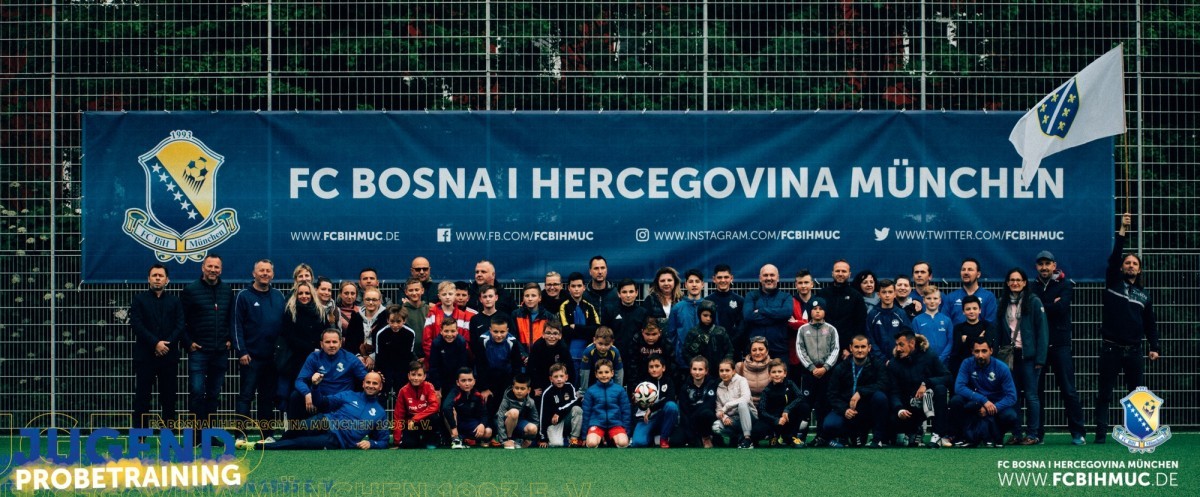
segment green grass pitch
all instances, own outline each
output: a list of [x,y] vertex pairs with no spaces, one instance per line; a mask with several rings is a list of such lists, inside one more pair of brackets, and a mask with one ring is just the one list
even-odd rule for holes
[[[657,496],[786,495],[911,495],[934,496],[996,495],[1013,492],[1019,495],[1200,495],[1200,434],[1177,434],[1152,454],[1135,454],[1111,440],[1104,445],[1071,446],[1067,435],[1050,435],[1045,445],[996,449],[773,449],[763,446],[752,450],[718,449],[527,449],[471,448],[466,450],[300,451],[280,452],[238,451],[250,471],[247,485],[226,493],[239,495],[324,496]],[[1134,473],[1148,472],[1153,483],[1160,472],[1174,477],[1174,486],[1096,487],[1050,486],[1049,475],[1055,471],[1094,473],[1116,470],[1035,468],[1015,469],[1018,465],[1049,465],[1056,461],[1174,461],[1176,468],[1119,470]],[[1001,478],[1006,475],[1046,473],[1046,486],[1002,485]],[[213,493],[190,491],[179,495]]]

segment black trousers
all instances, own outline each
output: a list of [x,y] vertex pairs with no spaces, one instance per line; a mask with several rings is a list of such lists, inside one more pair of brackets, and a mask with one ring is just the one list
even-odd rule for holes
[[150,407],[152,391],[157,383],[159,394],[159,402],[163,423],[171,423],[177,420],[177,380],[179,360],[178,353],[173,352],[163,357],[155,357],[144,360],[135,360],[134,364],[135,376],[135,393],[133,405],[133,428],[146,428]]
[[1127,392],[1133,391],[1137,386],[1144,386],[1143,378],[1144,360],[1140,344],[1131,346],[1122,346],[1104,340],[1099,355],[1099,383],[1095,407],[1096,429],[1097,434],[1106,434],[1109,430],[1109,409],[1118,375],[1123,371],[1125,375],[1125,386]]

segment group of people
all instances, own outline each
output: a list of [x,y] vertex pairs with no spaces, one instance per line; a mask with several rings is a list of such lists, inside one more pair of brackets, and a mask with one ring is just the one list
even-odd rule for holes
[[[396,303],[384,296],[376,270],[363,268],[357,281],[334,283],[303,263],[295,268],[288,296],[273,287],[274,265],[266,259],[254,263],[252,284],[236,293],[221,279],[223,259],[211,253],[202,261],[202,276],[176,296],[166,291],[169,268],[157,263],[149,269],[148,290],[134,296],[129,316],[136,335],[134,424],[141,428],[150,418],[150,394],[157,382],[164,422],[176,421],[175,375],[182,352],[189,354],[190,409],[200,424],[214,418],[231,350],[241,373],[235,413],[262,431],[259,442],[238,445],[266,449],[502,446],[508,448],[539,446],[776,446],[992,446],[1041,444],[1044,370],[1055,370],[1073,444],[1085,444],[1084,412],[1074,385],[1071,310],[1072,286],[1049,251],[1038,253],[1033,281],[1021,267],[1008,270],[999,297],[979,285],[982,269],[976,259],[964,258],[959,269],[961,286],[943,295],[927,262],[916,262],[910,274],[887,279],[863,270],[853,277],[847,260],[834,262],[831,281],[818,290],[808,269],[796,273],[794,295],[780,290],[778,269],[769,263],[758,270],[758,288],[741,295],[733,290],[734,273],[727,264],[715,265],[710,293],[702,270],[659,269],[644,299],[635,280],[610,281],[605,257],[590,259],[588,274],[548,272],[543,282],[527,282],[516,296],[496,285],[496,270],[489,260],[476,263],[473,282],[432,282],[428,258],[416,257]],[[1154,361],[1160,352],[1151,299],[1140,283],[1140,258],[1122,251],[1131,219],[1126,213],[1117,234],[1106,276],[1094,442],[1105,443],[1113,388],[1122,370],[1128,390],[1142,385],[1143,339]],[[276,424],[277,410],[287,423]]]

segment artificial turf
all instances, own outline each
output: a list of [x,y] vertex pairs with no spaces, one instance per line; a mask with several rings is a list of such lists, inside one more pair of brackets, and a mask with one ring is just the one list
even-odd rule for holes
[[[754,495],[986,495],[1014,492],[1020,495],[1200,495],[1200,434],[1177,434],[1152,454],[1135,454],[1111,440],[1105,445],[1071,446],[1067,435],[1050,435],[1044,445],[995,449],[776,449],[761,447],[751,450],[719,449],[527,449],[473,448],[465,450],[297,451],[282,452],[238,451],[250,471],[247,484],[231,492],[248,495],[448,496],[559,495],[600,496],[695,495],[699,496]],[[1092,473],[1115,471],[1149,474],[1153,483],[1160,473],[1174,474],[1175,486],[1123,487],[1001,486],[1001,474],[1050,474],[1055,472]],[[1096,469],[1008,469],[1000,465],[1051,464],[1055,461],[1175,461],[1177,468],[1108,470]]]

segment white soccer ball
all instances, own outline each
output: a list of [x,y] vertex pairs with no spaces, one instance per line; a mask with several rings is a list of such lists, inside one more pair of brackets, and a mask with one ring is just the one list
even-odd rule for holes
[[657,401],[659,393],[657,386],[653,383],[649,382],[642,382],[635,387],[633,393],[633,401],[640,407],[646,407],[651,405]]

